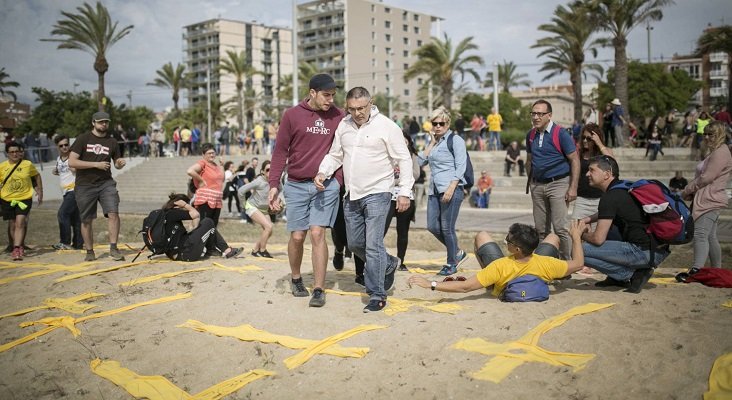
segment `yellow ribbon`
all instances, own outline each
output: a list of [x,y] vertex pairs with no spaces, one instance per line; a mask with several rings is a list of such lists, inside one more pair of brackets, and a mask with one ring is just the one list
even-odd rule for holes
[[[392,297],[389,297],[387,301],[387,305],[383,312],[387,315],[391,316],[399,313],[408,311],[411,307],[421,307],[436,312],[454,314],[465,308],[461,305],[448,303],[440,303],[440,300],[406,299],[400,299]],[[360,297],[366,295],[358,292],[348,292],[331,289],[326,289],[326,293],[331,293],[341,295],[356,296]]]
[[88,310],[98,306],[94,305],[86,305],[78,304],[79,301],[85,300],[96,297],[103,296],[105,295],[103,294],[91,292],[68,298],[49,298],[44,300],[44,305],[24,309],[3,315],[0,315],[0,319],[12,316],[17,316],[29,313],[38,310],[55,308],[64,310],[65,311],[77,314],[81,314]]
[[17,200],[12,200],[10,204],[11,207],[15,207],[16,206],[22,210],[26,210],[28,207],[24,202]]
[[727,353],[716,359],[711,370],[709,378],[709,390],[703,396],[704,400],[717,400],[732,399],[732,353]]

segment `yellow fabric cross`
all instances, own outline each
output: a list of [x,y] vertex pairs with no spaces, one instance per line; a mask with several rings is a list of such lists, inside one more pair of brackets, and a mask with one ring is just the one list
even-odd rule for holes
[[578,315],[598,311],[613,306],[615,303],[603,304],[590,303],[585,305],[572,308],[566,312],[542,322],[518,340],[504,343],[494,343],[478,338],[463,339],[452,346],[454,348],[494,356],[480,371],[470,374],[474,378],[499,383],[515,369],[526,362],[541,362],[557,366],[566,366],[573,367],[574,371],[581,370],[596,355],[592,354],[565,353],[548,351],[538,346],[538,342],[542,335],[552,329],[561,325],[568,320]]
[[169,260],[145,260],[137,262],[121,264],[106,268],[99,269],[70,275],[59,278],[54,281],[56,282],[62,282],[75,279],[98,274],[117,270],[141,265],[157,263],[172,262]]
[[723,307],[732,308],[732,300],[729,300],[725,302],[722,304]]
[[[408,311],[411,307],[420,307],[428,309],[435,312],[455,314],[458,311],[465,308],[459,304],[439,303],[439,300],[407,299],[401,299],[390,297],[388,299],[386,308],[384,308],[384,313],[389,316]],[[356,296],[360,297],[366,295],[359,292],[348,292],[331,289],[325,289],[326,293],[331,293],[341,295]]]
[[47,325],[47,327],[31,334],[0,346],[0,353],[42,336],[56,329],[63,327],[67,328],[74,336],[78,336],[80,332],[75,325],[84,322],[88,320],[100,318],[115,314],[125,312],[137,308],[149,305],[158,304],[192,297],[192,293],[184,293],[171,296],[159,298],[114,309],[94,314],[76,319],[70,316],[54,317],[45,318],[37,321],[31,321],[20,324],[21,328],[33,325]]
[[57,273],[58,272],[67,271],[72,272],[79,271],[83,271],[96,264],[96,262],[86,262],[69,266],[58,264],[45,264],[33,263],[24,267],[37,268],[43,268],[43,270],[30,273],[23,275],[13,277],[9,277],[0,279],[0,285],[20,280]]
[[34,311],[54,308],[61,309],[70,313],[81,314],[88,310],[98,306],[94,305],[85,305],[79,304],[77,302],[100,296],[106,296],[103,294],[90,292],[67,298],[49,298],[44,300],[44,305],[24,309],[3,315],[0,315],[0,320],[7,317],[23,315]]
[[220,269],[221,270],[242,273],[249,271],[258,271],[263,269],[253,265],[248,265],[240,267],[230,267],[214,262],[212,267],[204,267],[172,272],[163,273],[151,276],[135,279],[121,283],[120,286],[127,287],[145,283],[147,283],[162,279],[170,278],[189,273]]
[[709,378],[709,390],[703,396],[704,400],[727,400],[732,399],[732,353],[727,353],[716,359],[711,370]]
[[126,368],[121,367],[118,361],[103,361],[99,359],[93,359],[90,364],[92,372],[120,386],[133,396],[137,398],[144,398],[152,400],[217,400],[238,390],[250,383],[263,377],[276,375],[271,371],[260,369],[255,369],[217,384],[199,393],[192,395],[181,389],[162,376],[142,376]]
[[648,282],[653,284],[674,285],[685,285],[682,283],[678,283],[680,282],[676,281],[675,277],[658,277],[656,278],[650,278]]
[[177,327],[189,328],[199,332],[207,332],[220,337],[232,337],[244,341],[253,341],[270,344],[276,343],[291,349],[304,349],[301,353],[286,359],[285,364],[290,370],[306,362],[316,354],[326,354],[341,357],[363,358],[368,352],[369,348],[353,348],[341,347],[337,342],[366,331],[386,328],[385,326],[373,325],[363,325],[319,341],[275,334],[255,328],[247,324],[234,327],[224,327],[204,324],[194,320],[189,320]]

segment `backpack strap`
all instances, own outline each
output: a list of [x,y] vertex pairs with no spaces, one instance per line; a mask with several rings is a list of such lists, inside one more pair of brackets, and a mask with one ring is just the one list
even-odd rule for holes
[[447,141],[447,146],[449,150],[453,157],[454,158],[453,138],[453,134],[448,134]]
[[560,153],[561,154],[566,156],[561,146],[560,139],[561,128],[558,124],[554,123],[552,129],[551,133],[552,139],[554,146]]

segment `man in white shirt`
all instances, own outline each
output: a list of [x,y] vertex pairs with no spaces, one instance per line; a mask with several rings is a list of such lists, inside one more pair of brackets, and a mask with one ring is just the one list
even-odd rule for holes
[[[349,250],[365,261],[365,284],[370,300],[363,312],[381,311],[386,305],[387,292],[393,284],[395,270],[402,263],[398,258],[387,254],[383,240],[383,231],[394,188],[394,168],[397,164],[400,171],[411,171],[412,161],[400,128],[387,116],[380,114],[378,108],[373,104],[369,93],[364,87],[355,87],[349,91],[346,97],[348,116],[341,121],[335,133],[335,137],[330,150],[321,163],[314,181],[316,188],[324,190],[323,182],[342,166],[346,188],[346,196],[344,200],[344,210]],[[409,209],[411,190],[415,179],[409,174],[402,174],[398,183],[397,212]]]
[[83,246],[83,239],[81,233],[81,223],[79,210],[77,204],[74,190],[75,186],[75,169],[69,167],[70,142],[69,138],[64,135],[60,135],[54,139],[58,148],[59,154],[56,165],[51,174],[59,176],[61,189],[63,193],[63,199],[57,214],[60,234],[60,242],[51,246],[57,250],[64,250],[81,249]]

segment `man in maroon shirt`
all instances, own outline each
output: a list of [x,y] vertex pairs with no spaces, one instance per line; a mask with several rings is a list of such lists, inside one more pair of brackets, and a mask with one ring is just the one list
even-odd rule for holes
[[309,231],[311,239],[313,272],[314,278],[313,293],[309,303],[310,307],[322,307],[325,303],[324,285],[328,258],[328,251],[325,234],[327,228],[333,226],[338,212],[338,199],[340,187],[343,183],[343,177],[341,169],[330,179],[324,182],[325,190],[320,191],[316,189],[313,180],[317,174],[320,163],[331,147],[336,129],[345,114],[333,104],[336,91],[336,83],[329,74],[318,74],[311,77],[309,96],[299,104],[285,111],[281,121],[274,150],[271,161],[269,201],[270,208],[274,211],[280,211],[281,207],[278,197],[282,173],[286,167],[288,176],[283,189],[286,205],[287,228],[291,235],[288,245],[288,255],[292,278],[291,286],[293,295],[297,297],[308,297],[309,293],[302,280],[301,269],[304,241]]

